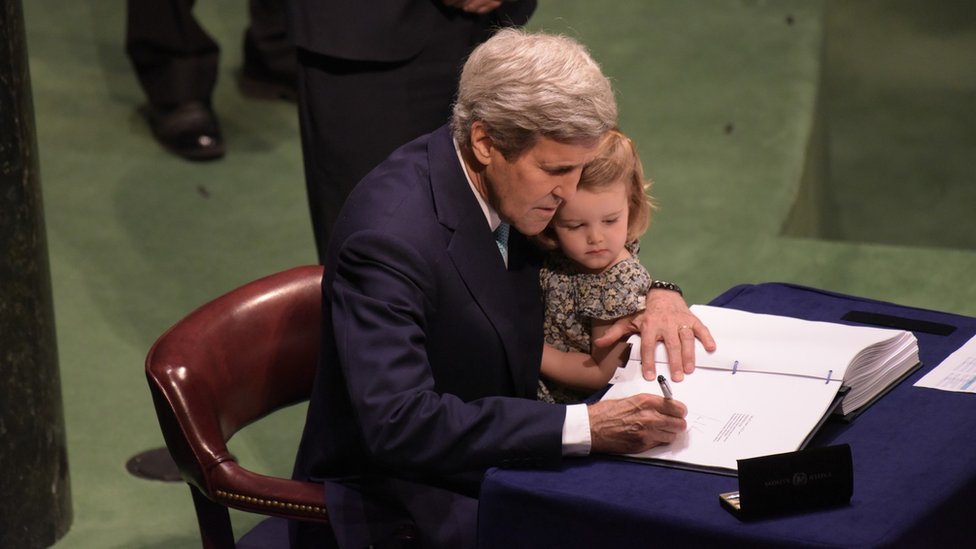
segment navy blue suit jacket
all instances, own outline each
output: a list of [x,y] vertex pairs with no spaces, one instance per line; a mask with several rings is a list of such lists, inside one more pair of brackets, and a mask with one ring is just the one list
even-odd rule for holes
[[419,493],[443,488],[475,495],[484,470],[491,466],[554,467],[561,461],[561,433],[566,409],[534,400],[543,344],[543,311],[538,279],[539,251],[513,230],[506,270],[484,215],[462,171],[447,126],[398,149],[359,184],[350,195],[333,232],[325,261],[322,356],[296,465],[295,477],[325,481],[327,504],[340,539],[363,540],[356,534],[403,518],[420,523],[416,501],[425,501],[423,512],[439,516]]

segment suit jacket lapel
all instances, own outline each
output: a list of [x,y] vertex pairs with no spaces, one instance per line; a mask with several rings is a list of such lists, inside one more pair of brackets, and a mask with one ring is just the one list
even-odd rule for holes
[[[496,250],[492,235],[483,213],[466,180],[457,157],[450,134],[445,127],[435,132],[428,144],[433,201],[439,222],[451,233],[448,251],[460,276],[476,301],[496,330],[504,348],[517,396],[528,397],[528,391],[534,391],[538,369],[525,364],[525,337],[520,337],[523,327],[519,312],[519,300],[523,295],[524,274],[507,272],[501,256]],[[520,279],[523,284],[516,285],[514,281]],[[533,281],[537,288],[538,282],[536,277]]]

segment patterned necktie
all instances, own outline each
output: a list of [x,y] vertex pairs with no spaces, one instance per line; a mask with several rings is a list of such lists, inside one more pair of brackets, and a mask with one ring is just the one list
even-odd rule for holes
[[508,243],[510,226],[506,223],[502,223],[493,231],[496,243],[504,261],[507,267],[508,261]]

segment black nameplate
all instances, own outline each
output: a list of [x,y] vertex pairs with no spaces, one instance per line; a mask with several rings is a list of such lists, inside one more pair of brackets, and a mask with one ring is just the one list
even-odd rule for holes
[[850,447],[845,444],[820,448],[814,448],[788,453],[738,460],[739,491],[719,495],[722,505],[739,518],[750,519],[808,511],[826,507],[849,504],[853,492],[853,471]]
[[899,329],[908,331],[929,333],[942,336],[949,335],[955,331],[956,327],[951,325],[878,313],[874,313],[854,310],[846,313],[842,318],[842,320]]

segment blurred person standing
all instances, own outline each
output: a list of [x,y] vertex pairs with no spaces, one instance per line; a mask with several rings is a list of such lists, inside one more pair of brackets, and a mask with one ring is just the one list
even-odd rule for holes
[[[128,0],[125,49],[148,100],[146,115],[154,138],[171,153],[189,160],[214,160],[225,155],[225,145],[212,103],[212,96],[216,84],[220,48],[193,15],[194,0]],[[243,39],[243,66],[239,74],[239,86],[244,94],[254,98],[295,100],[295,49],[287,33],[284,0],[248,0],[250,22]]]
[[444,125],[449,119],[461,67],[470,52],[500,27],[523,25],[535,9],[537,0],[387,0],[367,2],[360,0],[287,0],[290,27],[298,52],[298,100],[307,193],[319,260],[323,260],[330,233],[345,199],[356,183],[400,145]]

